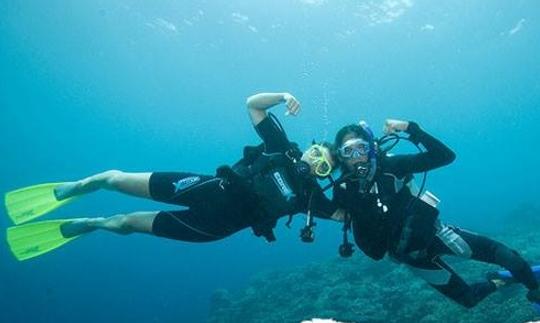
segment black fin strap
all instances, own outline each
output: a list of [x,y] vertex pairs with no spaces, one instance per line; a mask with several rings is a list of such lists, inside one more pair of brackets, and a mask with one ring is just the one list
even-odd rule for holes
[[293,219],[293,215],[291,214],[289,214],[288,221],[284,224],[289,228],[291,228],[291,224]]

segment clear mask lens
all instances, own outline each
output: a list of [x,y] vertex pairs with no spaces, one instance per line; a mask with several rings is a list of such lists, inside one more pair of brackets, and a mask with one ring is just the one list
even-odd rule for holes
[[358,159],[364,156],[368,156],[370,151],[370,147],[369,143],[364,140],[360,139],[350,139],[343,144],[341,148],[337,149],[339,153],[342,158],[351,159]]

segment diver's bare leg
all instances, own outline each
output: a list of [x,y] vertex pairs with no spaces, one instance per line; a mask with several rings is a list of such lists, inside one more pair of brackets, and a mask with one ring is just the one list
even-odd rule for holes
[[159,212],[155,211],[153,212],[137,212],[126,214],[120,214],[105,218],[95,222],[94,225],[96,228],[110,231],[121,234],[140,233],[145,233],[152,234],[152,225],[156,216]]
[[57,199],[60,200],[79,195],[90,193],[101,189],[112,190],[131,195],[144,198],[150,198],[149,187],[149,180],[152,173],[128,173],[117,170],[109,170],[77,181],[64,183],[55,188],[55,194]]
[[62,234],[66,237],[71,237],[101,229],[124,235],[134,233],[143,233],[152,234],[152,224],[158,212],[133,212],[135,213],[124,214],[120,214],[109,217],[89,218],[79,219],[62,225]]

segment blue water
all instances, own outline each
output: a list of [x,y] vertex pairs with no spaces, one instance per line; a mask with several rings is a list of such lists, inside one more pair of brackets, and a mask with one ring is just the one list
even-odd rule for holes
[[[25,1],[1,0],[0,5],[0,163],[2,192],[41,182],[72,180],[108,169],[131,171],[179,170],[213,174],[216,167],[239,159],[243,145],[259,142],[245,112],[245,97],[261,91],[289,91],[299,99],[304,109],[298,118],[281,118],[290,138],[307,145],[313,138],[332,140],[336,131],[343,125],[365,118],[378,133],[386,117],[414,120],[453,148],[459,157],[454,164],[429,174],[428,188],[440,197],[443,217],[449,222],[483,232],[500,228],[497,220],[521,205],[537,204],[539,176],[538,127],[540,120],[540,3],[536,1],[449,1],[405,0],[357,1],[292,0],[256,1]],[[44,256],[25,262],[16,262],[4,243],[0,249],[0,322],[200,322],[206,319],[212,291],[218,288],[240,289],[252,275],[262,270],[288,267],[334,257],[340,240],[339,224],[319,223],[315,245],[303,245],[297,237],[302,221],[300,215],[290,231],[279,223],[277,244],[269,245],[246,230],[223,241],[199,245],[135,235],[124,237],[99,232]],[[45,217],[101,216],[133,211],[175,208],[107,192],[97,192]],[[6,215],[0,218],[2,228],[10,225]],[[283,107],[276,107],[275,114],[282,116]]]

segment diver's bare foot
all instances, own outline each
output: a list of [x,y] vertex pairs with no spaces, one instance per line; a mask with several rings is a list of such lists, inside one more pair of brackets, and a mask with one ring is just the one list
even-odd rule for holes
[[64,223],[60,229],[62,234],[65,238],[69,238],[77,236],[82,234],[91,232],[97,229],[96,224],[104,218],[82,218],[84,219],[79,219]]
[[72,197],[74,194],[74,190],[78,187],[79,183],[80,182],[68,182],[60,184],[54,188],[54,194],[56,198],[58,201],[66,199]]

